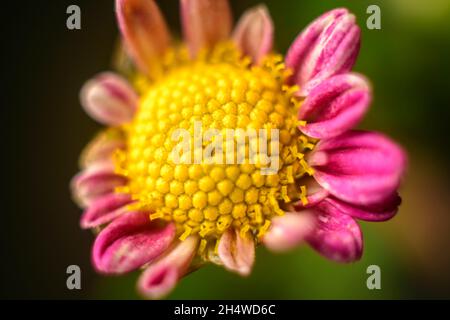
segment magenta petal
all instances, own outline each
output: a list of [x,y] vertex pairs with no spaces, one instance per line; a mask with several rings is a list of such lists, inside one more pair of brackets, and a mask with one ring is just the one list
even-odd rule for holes
[[399,186],[406,167],[406,155],[399,145],[380,133],[360,131],[350,131],[340,136],[321,141],[317,144],[314,150],[308,158],[308,162],[315,170],[314,177],[320,185],[336,197],[349,203],[367,205],[382,201],[393,194]]
[[334,76],[327,79],[312,89],[299,109],[298,118],[301,120],[306,120],[307,124],[299,127],[302,132],[311,137],[320,139],[329,138],[339,135],[352,128],[361,120],[368,109],[371,99],[371,92],[370,87],[366,79],[360,75],[349,73]]
[[174,289],[178,282],[180,278],[177,268],[168,264],[157,264],[157,265],[149,267],[142,275],[139,279],[138,285],[138,289],[141,294],[148,299],[160,299],[164,297],[170,293]]
[[312,234],[308,236],[308,241],[311,246],[320,253],[329,259],[342,263],[352,262],[360,259],[363,251],[363,243],[362,234],[359,226],[352,217],[341,213],[331,206],[323,202],[314,209],[318,215],[318,224]]
[[271,225],[268,231],[263,238],[263,242],[266,247],[273,251],[286,251],[294,248],[303,242],[313,231],[316,224],[316,218],[314,214],[310,213],[306,210],[299,212],[289,212],[282,216],[278,216],[272,219]]
[[327,203],[336,208],[340,212],[361,220],[372,221],[385,221],[390,219],[397,213],[401,200],[401,199],[396,192],[394,195],[390,196],[381,202],[365,206],[352,204],[345,202],[333,197],[330,197],[325,200]]
[[232,16],[228,0],[181,0],[181,17],[184,37],[193,58],[200,50],[206,48],[210,48],[220,41],[227,40],[231,31],[232,23]]
[[170,46],[171,38],[164,19],[159,9],[154,0],[116,0],[116,11],[119,27],[123,37],[125,44],[127,50],[140,70],[142,72],[150,76],[158,75],[161,71],[160,59]]
[[93,263],[97,270],[104,273],[119,274],[128,272],[138,268],[145,264],[154,260],[162,254],[169,246],[175,238],[175,227],[172,223],[162,226],[150,220],[147,212],[129,212],[121,216],[115,220],[99,233],[95,241],[93,248],[92,257]]
[[81,103],[87,113],[94,119],[101,123],[114,126],[118,126],[127,122],[131,121],[136,110],[138,101],[137,95],[125,79],[113,73],[106,72],[99,75],[85,84],[81,90],[80,95]]
[[127,211],[127,205],[132,202],[130,195],[124,194],[120,194],[112,193],[104,196],[98,199],[92,203],[89,207],[83,214],[80,221],[80,226],[84,229],[97,227],[110,222],[114,219],[119,216],[123,213]]
[[161,298],[169,293],[175,286],[181,277],[186,273],[191,262],[196,252],[198,241],[198,237],[190,237],[179,243],[170,250],[162,257],[148,267],[140,277],[138,283],[138,289],[146,298],[155,299]]
[[114,165],[109,161],[107,162],[97,163],[82,171],[73,178],[71,182],[71,188],[74,199],[81,207],[87,207],[95,200],[107,194],[113,193],[116,187],[124,185],[127,181],[125,177],[118,175],[114,173]]
[[311,23],[296,39],[290,48],[287,54],[286,59],[286,65],[294,71],[291,81],[301,87],[301,95],[306,96],[312,88],[325,79],[333,75],[350,71],[354,64],[359,51],[360,43],[360,30],[355,21],[355,16],[346,9],[335,9],[324,14]]
[[233,39],[244,54],[250,56],[255,63],[257,63],[272,50],[274,32],[274,28],[272,20],[266,6],[261,5],[246,11],[239,21],[233,35]]

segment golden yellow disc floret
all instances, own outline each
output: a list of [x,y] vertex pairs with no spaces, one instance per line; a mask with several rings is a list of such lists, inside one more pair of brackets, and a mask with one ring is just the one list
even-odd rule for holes
[[[304,174],[312,172],[303,159],[303,152],[313,144],[297,130],[298,122],[296,118],[300,102],[292,95],[296,88],[283,85],[288,74],[278,55],[269,56],[258,66],[252,66],[231,46],[222,44],[211,53],[202,55],[195,60],[173,63],[164,77],[140,86],[142,94],[137,113],[133,121],[124,128],[127,139],[127,149],[116,157],[117,171],[126,176],[129,182],[127,186],[118,191],[130,193],[137,202],[138,209],[149,210],[151,219],[163,219],[175,222],[181,240],[192,234],[198,234],[208,241],[218,239],[227,228],[233,226],[251,234],[257,239],[267,230],[272,217],[283,214],[283,204],[300,199],[305,202],[305,188],[297,183]],[[273,174],[263,174],[262,169],[271,165],[261,154],[249,160],[250,151],[260,148],[261,136],[244,136],[247,129],[263,130],[267,135],[267,146],[268,154],[277,158],[279,169]],[[186,129],[192,137],[189,143],[190,151],[181,156],[181,163],[174,161],[172,153],[178,142],[172,135],[179,129]],[[196,136],[196,124],[201,123],[202,134],[209,129],[216,129],[221,136],[226,136],[228,130],[235,130],[236,134],[232,139],[209,140]],[[216,152],[212,162],[205,162],[202,157],[213,142],[226,151],[224,156]],[[279,140],[271,136],[273,129],[279,130]],[[243,137],[244,144],[236,144]],[[239,156],[244,160],[238,163]]]

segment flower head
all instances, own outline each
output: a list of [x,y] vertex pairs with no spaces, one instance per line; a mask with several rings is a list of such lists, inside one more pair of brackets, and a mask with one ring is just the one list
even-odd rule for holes
[[116,0],[116,12],[125,47],[137,68],[128,81],[114,73],[103,73],[88,82],[81,91],[81,102],[88,114],[108,127],[88,145],[81,158],[82,171],[71,181],[74,198],[85,210],[81,219],[81,227],[99,230],[93,249],[93,264],[100,273],[121,274],[140,268],[145,268],[138,283],[139,290],[148,298],[159,298],[169,293],[183,276],[203,263],[212,262],[245,276],[251,272],[255,257],[255,246],[262,244],[275,251],[286,250],[306,242],[326,257],[341,262],[355,261],[361,257],[363,246],[361,231],[355,219],[382,221],[394,216],[400,201],[397,191],[407,160],[401,148],[380,133],[350,130],[362,119],[371,101],[371,88],[364,76],[350,72],[359,50],[360,32],[353,15],[345,9],[336,9],[324,14],[307,27],[293,43],[285,59],[272,51],[273,25],[266,7],[259,6],[246,12],[232,32],[230,8],[226,0],[180,0],[185,43],[173,42],[158,8],[153,0]]

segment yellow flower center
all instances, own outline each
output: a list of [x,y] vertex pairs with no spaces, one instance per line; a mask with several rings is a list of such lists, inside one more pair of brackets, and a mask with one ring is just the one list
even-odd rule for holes
[[[205,54],[193,61],[174,62],[163,77],[149,84],[141,84],[142,94],[138,111],[133,121],[124,128],[127,138],[127,150],[116,155],[117,171],[129,178],[128,186],[117,191],[130,193],[136,201],[137,209],[150,210],[150,219],[162,219],[175,222],[181,240],[192,234],[197,234],[202,238],[200,252],[208,245],[214,245],[222,233],[230,227],[238,228],[242,234],[249,233],[257,240],[268,228],[272,217],[284,214],[283,204],[300,199],[306,203],[306,188],[299,183],[300,177],[312,172],[303,158],[305,150],[312,149],[313,144],[298,131],[297,113],[300,103],[293,95],[296,88],[284,85],[285,80],[288,74],[279,55],[268,56],[259,66],[252,66],[230,45],[221,44],[211,53]],[[180,139],[173,139],[181,128],[193,138],[188,141],[189,152],[180,153],[181,163],[174,160],[174,149],[180,145]],[[206,132],[213,128],[218,136],[206,137]],[[266,173],[263,168],[276,168],[274,172]],[[195,135],[199,125],[201,129],[200,136]],[[212,155],[212,159],[206,158],[205,154]],[[265,159],[262,153],[263,148],[266,153]]]

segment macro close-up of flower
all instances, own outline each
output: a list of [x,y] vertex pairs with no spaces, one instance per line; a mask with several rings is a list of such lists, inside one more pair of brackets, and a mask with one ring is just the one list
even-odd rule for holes
[[[183,277],[210,262],[243,276],[249,275],[257,258],[255,248],[262,245],[275,252],[286,251],[306,243],[323,256],[335,262],[347,263],[359,260],[363,254],[363,237],[358,220],[377,222],[389,220],[396,214],[401,201],[398,191],[407,167],[407,155],[401,146],[382,133],[356,129],[371,105],[373,92],[371,82],[363,75],[352,71],[360,50],[361,32],[354,15],[346,8],[337,8],[322,14],[303,29],[293,41],[285,55],[274,49],[274,24],[266,6],[262,4],[243,13],[234,26],[231,9],[227,0],[180,0],[182,39],[172,36],[161,12],[154,0],[116,0],[115,7],[123,48],[133,65],[117,72],[102,72],[85,83],[80,94],[81,103],[86,113],[105,127],[86,147],[80,157],[81,171],[70,181],[74,201],[83,209],[80,224],[83,229],[93,229],[95,236],[92,252],[92,263],[99,274],[116,275],[142,269],[137,285],[139,293],[149,299],[165,298]],[[188,151],[176,159],[180,139],[174,139],[180,128],[189,134]],[[205,135],[204,131],[215,132],[214,137]],[[213,159],[202,159],[208,151]],[[230,130],[236,133],[230,140]]]

